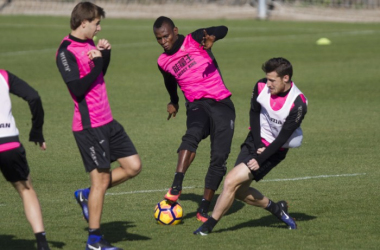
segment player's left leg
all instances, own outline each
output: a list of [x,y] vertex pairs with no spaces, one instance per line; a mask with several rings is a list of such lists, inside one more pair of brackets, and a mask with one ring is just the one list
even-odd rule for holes
[[238,189],[236,193],[235,198],[240,200],[250,205],[263,208],[264,209],[271,213],[276,217],[287,225],[289,229],[296,229],[297,227],[296,223],[293,218],[290,217],[288,213],[288,206],[286,201],[275,202],[270,199],[262,194],[256,189],[250,186],[251,182],[246,182]]
[[210,128],[211,151],[210,164],[205,179],[205,189],[203,198],[197,212],[197,219],[204,222],[208,219],[208,213],[210,204],[215,192],[218,188],[223,179],[223,178],[227,171],[226,162],[230,152],[232,140],[234,132],[235,112],[234,106],[231,100],[228,98],[219,102],[214,101],[209,103],[209,108],[210,116],[212,120]]
[[[236,198],[245,202],[250,205],[260,207],[265,209],[271,213],[276,217],[287,225],[289,229],[296,229],[297,227],[295,220],[288,215],[288,209],[287,202],[283,201],[275,202],[261,194],[259,191],[252,187],[243,188],[239,189],[236,195]],[[270,157],[268,160],[263,162],[260,167],[258,171],[252,171],[253,179],[258,182],[283,160],[285,159],[288,150],[280,150]],[[246,145],[244,145],[242,149],[241,157],[244,157],[247,151]],[[242,159],[240,158],[238,161]]]
[[[249,196],[245,196],[245,200],[248,204],[252,203],[252,205],[258,206],[263,208],[270,212],[280,220],[286,224],[289,229],[297,229],[297,226],[295,220],[289,216],[288,211],[288,206],[286,201],[273,202],[273,201],[265,197],[264,198],[262,203],[260,204],[250,201],[251,200]],[[281,162],[285,159],[288,151],[288,149],[283,149],[278,151],[261,164],[260,169],[251,173],[254,175],[254,180],[258,182],[259,181]]]
[[248,204],[249,205],[264,208],[268,205],[269,201],[269,199],[263,195],[260,191],[250,186],[252,182],[252,181],[244,183],[236,192],[235,198],[244,202]]
[[138,154],[130,156],[121,158],[117,160],[120,165],[120,166],[112,170],[111,175],[111,182],[109,187],[113,187],[122,183],[136,176],[141,172],[142,168],[142,164],[140,158]]
[[24,207],[24,211],[27,219],[30,224],[35,235],[37,240],[37,248],[40,249],[48,250],[50,249],[47,242],[46,238],[41,209],[39,201],[36,193],[32,185],[31,180],[29,175],[26,181],[21,181],[13,182],[12,184],[19,194],[22,200]]
[[120,184],[136,176],[140,173],[142,169],[142,165],[141,160],[134,145],[132,141],[125,131],[121,124],[120,125],[115,119],[110,125],[109,145],[109,149],[111,157],[111,162],[117,160],[120,166],[112,170],[110,177],[110,184],[109,188]]

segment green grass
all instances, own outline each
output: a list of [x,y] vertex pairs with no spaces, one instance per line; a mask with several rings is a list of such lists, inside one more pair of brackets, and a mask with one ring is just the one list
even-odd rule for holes
[[[185,130],[184,96],[180,95],[180,112],[174,120],[166,121],[166,105],[169,100],[156,61],[161,51],[152,33],[153,20],[135,20],[105,19],[102,23],[103,30],[97,37],[109,39],[112,45],[112,60],[106,76],[109,98],[114,116],[125,128],[137,147],[143,163],[143,171],[138,177],[110,190],[105,203],[102,221],[103,233],[110,242],[126,249],[378,249],[379,243],[379,153],[380,93],[378,67],[380,51],[380,26],[375,24],[254,21],[248,20],[177,20],[180,33],[186,34],[198,28],[222,24],[229,27],[229,35],[215,45],[213,49],[227,85],[232,92],[237,114],[236,129],[228,166],[230,170],[239,152],[239,146],[247,134],[250,97],[255,82],[262,77],[261,64],[271,57],[283,56],[293,62],[295,82],[308,98],[309,110],[303,124],[304,142],[303,147],[290,151],[286,160],[268,175],[264,181],[252,184],[273,200],[287,199],[290,204],[290,214],[298,221],[299,231],[290,231],[264,210],[247,206],[240,202],[235,202],[229,213],[220,222],[213,233],[206,237],[196,237],[191,233],[201,224],[195,220],[195,211],[202,195],[204,178],[209,160],[209,140],[201,143],[196,159],[186,175],[184,186],[192,187],[184,190],[180,200],[186,214],[183,224],[171,227],[156,225],[153,218],[153,209],[171,183],[177,159],[176,151]],[[75,190],[89,185],[89,178],[85,171],[71,131],[73,103],[55,65],[55,52],[62,38],[70,32],[68,18],[52,17],[0,16],[0,52],[1,66],[25,80],[38,90],[42,98],[46,115],[44,131],[48,149],[43,153],[27,139],[30,127],[30,113],[26,102],[13,96],[13,112],[26,150],[34,185],[41,202],[48,239],[53,249],[84,250],[87,234],[87,226],[73,197]],[[20,198],[6,181],[0,176],[0,249],[35,249],[35,239],[24,216]],[[330,46],[317,46],[314,41],[325,36],[333,42]]]

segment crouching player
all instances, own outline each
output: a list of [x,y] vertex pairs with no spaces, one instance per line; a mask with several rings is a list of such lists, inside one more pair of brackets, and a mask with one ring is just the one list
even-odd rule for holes
[[285,201],[274,202],[262,194],[256,189],[250,186],[254,179],[257,183],[285,158],[289,148],[300,147],[303,137],[300,125],[307,111],[307,99],[291,80],[293,71],[291,63],[287,60],[283,58],[272,58],[263,64],[262,69],[266,74],[266,78],[259,80],[254,88],[251,101],[250,118],[250,123],[251,129],[246,139],[241,147],[241,151],[237,159],[235,166],[228,174],[225,180],[223,190],[217,201],[216,205],[210,218],[193,233],[199,235],[206,235],[211,232],[217,223],[230,208],[235,198],[240,200],[250,205],[264,208],[286,224],[289,229],[297,229],[296,223],[288,214],[288,207]]

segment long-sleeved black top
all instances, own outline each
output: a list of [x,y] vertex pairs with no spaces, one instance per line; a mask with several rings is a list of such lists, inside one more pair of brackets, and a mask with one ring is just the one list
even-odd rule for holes
[[[29,141],[36,142],[44,142],[43,130],[44,118],[44,112],[41,99],[37,91],[24,81],[8,71],[7,72],[8,74],[9,92],[27,101],[32,115],[32,127],[29,134]],[[0,144],[14,141],[18,141],[18,137],[10,137],[6,138],[0,138]]]

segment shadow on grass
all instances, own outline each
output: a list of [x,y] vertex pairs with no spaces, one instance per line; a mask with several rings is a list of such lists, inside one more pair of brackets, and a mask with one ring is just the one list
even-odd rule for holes
[[[113,243],[121,241],[129,241],[146,240],[150,240],[151,238],[145,236],[134,234],[128,233],[126,229],[134,227],[136,226],[131,222],[125,221],[113,221],[115,222],[103,223],[102,222],[101,227],[102,233],[107,241],[112,244]],[[88,231],[88,227],[84,230]]]
[[[193,193],[186,193],[188,194],[183,194],[180,196],[180,200],[188,200],[196,202],[199,205],[201,201],[203,196],[201,195],[197,195]],[[244,207],[246,205],[243,202],[235,200],[234,204],[233,205],[227,213],[226,216],[234,213],[238,211]],[[197,211],[187,212],[186,210],[185,213],[184,219],[192,218],[196,216]],[[220,195],[215,195],[210,205],[210,212],[212,212],[212,211],[219,196]]]
[[[213,233],[219,233],[227,231],[232,231],[248,227],[263,227],[282,228],[287,229],[287,226],[272,215],[269,215],[258,219],[254,219],[234,226],[232,227],[218,230],[214,230]],[[289,213],[290,216],[294,218],[297,222],[304,221],[308,221],[318,218],[315,216],[313,216],[302,213]],[[299,226],[298,229],[300,229]]]
[[[220,232],[236,230],[247,227],[265,227],[282,228],[287,229],[287,226],[282,222],[272,215],[269,215],[258,219],[255,219],[242,223],[230,228],[222,229],[214,231],[212,232],[220,233]],[[184,200],[196,202],[199,205],[203,196],[192,193],[188,193],[180,195],[180,200]],[[291,217],[295,218],[296,222],[305,221],[316,219],[316,216],[309,215],[302,213],[290,213]],[[245,203],[237,200],[235,200],[233,204],[225,216],[231,215],[237,212],[242,209],[245,205]],[[189,212],[185,211],[185,215],[183,219],[195,218],[197,212],[195,211]],[[210,208],[210,213],[215,205],[217,199],[218,199],[219,195],[215,195],[211,203]],[[260,209],[259,207],[255,209]]]
[[[0,235],[0,249],[3,250],[27,249],[37,249],[36,247],[37,245],[36,240],[32,240],[20,239],[13,235]],[[49,246],[52,247],[62,249],[65,244],[64,242],[50,241],[48,239]]]

